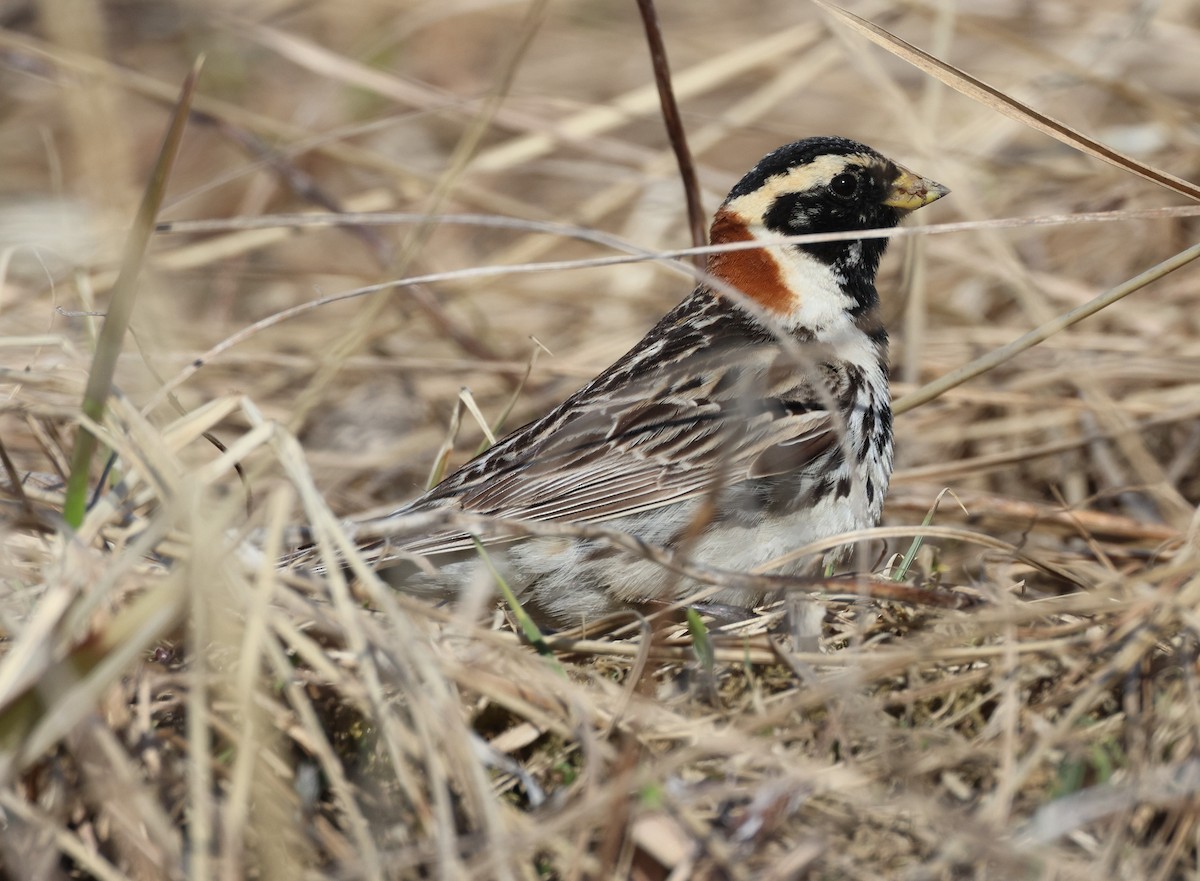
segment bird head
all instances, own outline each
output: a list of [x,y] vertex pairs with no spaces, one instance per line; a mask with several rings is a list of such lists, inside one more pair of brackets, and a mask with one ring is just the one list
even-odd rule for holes
[[[784,236],[890,228],[896,226],[907,214],[948,194],[948,188],[908,170],[863,144],[842,138],[822,137],[801,140],[780,148],[767,155],[735,185],[714,218],[710,239],[715,244],[778,238]],[[818,243],[792,244],[763,249],[716,253],[710,258],[708,273],[748,295],[766,309],[785,316],[796,312],[800,298],[813,286],[833,284],[853,301],[850,309],[867,310],[876,304],[874,277],[888,240],[882,237]]]

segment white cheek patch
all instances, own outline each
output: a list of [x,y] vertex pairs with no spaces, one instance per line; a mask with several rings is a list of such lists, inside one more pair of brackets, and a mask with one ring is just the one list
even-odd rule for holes
[[844,277],[820,260],[794,248],[772,249],[777,263],[781,269],[787,286],[798,293],[798,307],[788,320],[793,326],[811,328],[820,340],[828,335],[839,336],[851,322],[848,313],[854,304],[852,299],[843,291]]

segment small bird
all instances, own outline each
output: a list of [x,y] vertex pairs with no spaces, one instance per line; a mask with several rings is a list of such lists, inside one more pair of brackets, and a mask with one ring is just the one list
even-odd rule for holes
[[[691,562],[744,572],[811,542],[878,524],[892,469],[893,447],[886,332],[879,319],[875,276],[888,239],[865,238],[717,252],[707,260],[707,277],[622,357],[552,411],[510,434],[419,498],[387,515],[386,519],[442,509],[521,520],[605,525],[662,548],[678,550]],[[946,195],[948,188],[912,173],[863,144],[837,137],[814,137],[791,143],[768,154],[734,186],[712,220],[711,244],[745,243],[784,236],[891,228],[910,212]],[[603,542],[580,538],[479,535],[525,605],[555,623],[578,623],[636,604],[679,600],[697,588],[661,565]],[[443,532],[389,541],[375,548],[385,579],[405,590],[451,596],[481,563],[474,536],[447,528]],[[747,608],[762,600],[761,594],[727,588],[709,598],[714,604]],[[799,573],[803,560],[780,571]],[[426,565],[398,565],[421,556]]]

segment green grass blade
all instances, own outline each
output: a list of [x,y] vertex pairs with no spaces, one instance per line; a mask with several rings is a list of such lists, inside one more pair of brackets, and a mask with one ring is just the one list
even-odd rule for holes
[[483,544],[477,537],[473,537],[476,548],[490,571],[504,600],[516,619],[524,637],[548,662],[555,671],[565,677],[566,672],[556,658],[536,623],[524,609],[516,595],[495,565]]
[[[136,282],[164,195],[167,181],[181,142],[203,58],[197,60],[184,83],[170,124],[128,238],[119,274],[115,284],[90,371],[82,405],[82,413],[95,424],[101,423],[112,385],[116,365],[132,315],[137,289]],[[90,464],[97,448],[97,438],[81,424],[73,452],[64,505],[64,519],[70,528],[77,529],[82,523],[86,509]]]

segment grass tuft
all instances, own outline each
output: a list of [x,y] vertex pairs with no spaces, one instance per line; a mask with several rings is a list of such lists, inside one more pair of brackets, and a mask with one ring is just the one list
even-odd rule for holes
[[[476,596],[448,606],[392,590],[357,546],[385,536],[361,512],[391,510],[510,427],[546,412],[636,341],[693,284],[691,234],[642,21],[629,0],[577,4],[307,3],[288,12],[182,3],[85,5],[77,19],[34,30],[17,15],[0,32],[6,102],[0,149],[0,481],[0,864],[6,877],[492,879],[1193,878],[1200,874],[1200,695],[1196,674],[1200,596],[1200,324],[1195,307],[1198,31],[1188,4],[855,2],[852,13],[780,0],[657,4],[660,45],[705,212],[767,151],[803,135],[840,134],[864,141],[953,189],[889,250],[879,282],[894,349],[898,465],[882,527],[855,535],[856,574],[794,579],[698,566],[593,524],[564,528],[438,515],[388,525],[393,535],[453,525],[640,555],[685,575],[701,597],[731,587],[786,593],[743,622],[691,622],[674,607],[521,635]],[[89,507],[92,455],[73,438],[80,425],[117,463]],[[275,566],[303,523],[318,573]],[[177,96],[197,49],[209,59],[193,98]],[[138,352],[122,351],[136,277]],[[131,233],[110,212],[146,199]]]

